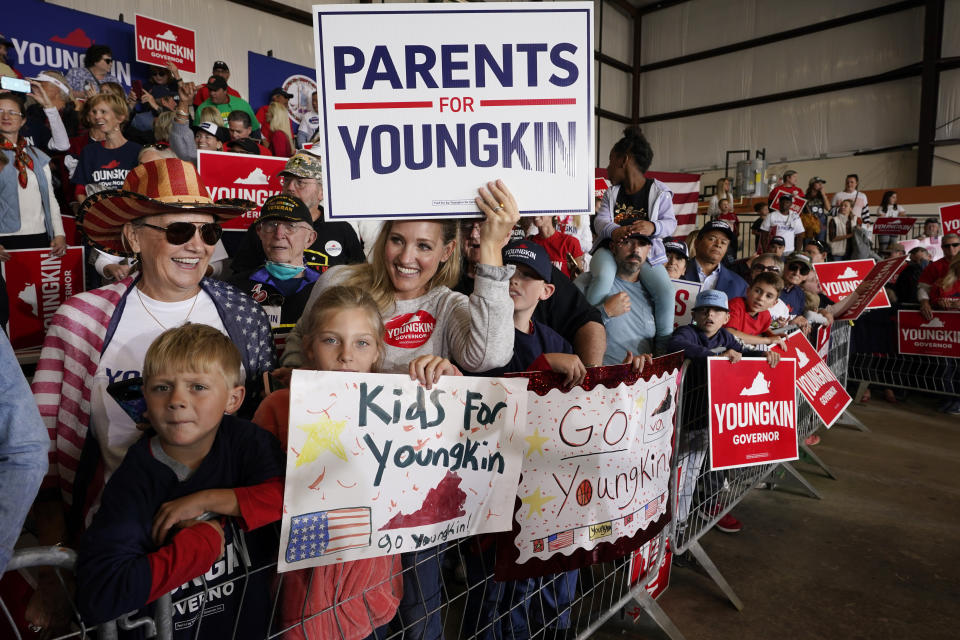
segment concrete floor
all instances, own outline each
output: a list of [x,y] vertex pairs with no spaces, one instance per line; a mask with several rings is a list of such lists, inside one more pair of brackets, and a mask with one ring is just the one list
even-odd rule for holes
[[[936,410],[942,399],[914,395],[908,402],[892,405],[880,399],[853,406],[853,411],[873,432],[863,433],[840,425],[822,434],[822,442],[814,450],[839,478],[833,481],[811,464],[796,465],[824,497],[818,501],[791,490],[754,490],[733,512],[744,524],[743,530],[734,536],[711,530],[702,540],[702,545],[742,600],[746,608],[739,613],[701,569],[675,568],[669,589],[658,602],[688,640],[805,639],[960,639],[960,417],[940,415]],[[628,637],[659,640],[667,636],[654,627],[643,625],[627,630],[614,621],[594,637],[609,640]]]

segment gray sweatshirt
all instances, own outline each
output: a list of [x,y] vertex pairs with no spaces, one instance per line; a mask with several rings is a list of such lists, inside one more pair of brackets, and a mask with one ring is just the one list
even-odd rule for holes
[[[422,355],[438,355],[452,360],[467,371],[484,371],[505,365],[512,357],[514,332],[513,316],[514,306],[509,294],[509,279],[516,268],[512,265],[497,267],[477,264],[474,291],[469,297],[445,287],[436,287],[423,296],[408,300],[397,300],[393,308],[384,314],[386,348],[382,373],[405,373],[410,361]],[[305,316],[318,296],[327,288],[343,283],[348,273],[349,266],[336,266],[324,273],[314,286],[304,312]],[[297,368],[303,365],[301,346],[302,318],[287,338],[281,366]]]

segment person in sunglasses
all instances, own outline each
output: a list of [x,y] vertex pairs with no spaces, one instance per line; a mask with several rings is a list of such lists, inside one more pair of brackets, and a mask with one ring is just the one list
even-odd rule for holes
[[943,255],[940,259],[934,258],[931,250],[930,254],[932,262],[920,274],[917,297],[920,303],[920,311],[928,323],[932,318],[932,312],[930,292],[934,285],[948,274],[951,262],[960,254],[960,236],[955,233],[949,233],[943,236],[940,245]]
[[117,76],[112,72],[113,64],[113,53],[109,46],[101,44],[94,44],[86,50],[83,60],[84,66],[71,69],[67,72],[66,82],[72,91],[85,96],[84,92],[89,88],[97,89],[104,83],[111,82],[121,84]]
[[811,259],[805,254],[798,252],[793,252],[786,257],[783,275],[785,285],[779,297],[789,306],[792,315],[803,316],[806,304],[803,285],[813,268]]
[[[69,543],[86,519],[85,509],[97,502],[103,485],[141,434],[138,426],[143,410],[139,388],[146,349],[165,330],[188,323],[208,324],[229,336],[242,355],[243,381],[249,401],[238,413],[249,417],[259,401],[263,373],[274,369],[276,362],[269,320],[260,306],[229,284],[203,277],[222,230],[218,223],[244,213],[243,207],[214,203],[193,164],[168,158],[134,167],[120,189],[101,192],[87,199],[78,214],[82,231],[91,245],[108,251],[137,255],[140,270],[118,282],[67,298],[51,319],[32,388],[50,438],[51,463],[36,508],[40,544]],[[31,610],[39,612],[31,624],[46,626],[57,579],[51,574],[43,578]]]

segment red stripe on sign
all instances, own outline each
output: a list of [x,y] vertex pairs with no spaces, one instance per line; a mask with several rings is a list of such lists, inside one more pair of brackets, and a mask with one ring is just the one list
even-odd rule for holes
[[538,106],[561,105],[572,105],[577,103],[577,98],[555,98],[551,99],[545,98],[534,98],[532,99],[508,99],[480,100],[480,107],[491,106]]
[[349,110],[366,109],[393,109],[416,108],[432,108],[433,104],[432,101],[413,101],[401,102],[375,102],[353,103],[335,103],[335,109],[345,109]]
[[699,201],[699,192],[688,192],[686,193],[673,193],[672,203],[676,205],[681,204],[695,203]]

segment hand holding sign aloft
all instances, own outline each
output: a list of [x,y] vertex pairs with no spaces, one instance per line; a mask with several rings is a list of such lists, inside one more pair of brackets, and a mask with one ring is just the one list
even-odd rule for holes
[[502,248],[509,238],[512,230],[520,218],[518,205],[514,197],[501,179],[479,188],[479,196],[474,199],[480,211],[486,216],[480,230],[480,244],[479,263],[494,266],[502,266]]

